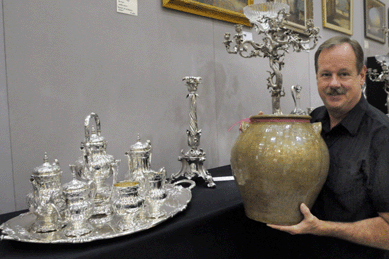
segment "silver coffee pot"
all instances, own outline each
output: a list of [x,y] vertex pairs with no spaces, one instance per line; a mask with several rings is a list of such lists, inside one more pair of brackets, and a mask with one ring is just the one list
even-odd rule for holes
[[142,143],[139,135],[138,135],[136,144],[131,145],[129,151],[124,154],[128,157],[128,169],[129,167],[128,173],[124,179],[131,181],[139,182],[140,187],[140,192],[143,196],[145,191],[146,187],[145,171],[146,172],[150,170],[151,159],[152,155],[151,150],[151,142],[152,141],[148,140],[144,143]]
[[30,211],[36,215],[36,219],[31,227],[31,231],[37,233],[45,233],[59,230],[62,226],[61,220],[62,218],[62,213],[66,206],[65,199],[62,193],[61,179],[62,173],[58,160],[55,160],[53,164],[49,164],[47,153],[44,154],[44,163],[40,166],[36,167],[32,173],[30,180],[33,188],[33,191],[27,195],[27,204]]
[[[85,133],[85,138],[84,142],[81,142],[81,150],[83,154],[75,163],[76,176],[81,180],[88,181],[94,181],[96,188],[96,194],[94,200],[94,211],[91,220],[98,224],[103,224],[109,221],[112,215],[112,209],[109,201],[111,196],[112,185],[108,185],[105,183],[108,178],[112,176],[113,172],[113,164],[117,163],[113,156],[106,153],[107,142],[103,136],[101,136],[101,126],[99,117],[96,113],[92,113],[86,117],[84,125]],[[90,129],[90,123],[91,119],[94,119],[96,128],[92,126]]]

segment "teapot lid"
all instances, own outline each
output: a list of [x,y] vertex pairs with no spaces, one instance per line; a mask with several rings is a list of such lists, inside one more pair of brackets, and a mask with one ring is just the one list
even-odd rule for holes
[[85,182],[76,179],[75,165],[70,165],[70,168],[72,172],[73,176],[73,180],[63,185],[63,192],[66,194],[74,194],[81,193],[89,189],[89,185]]
[[84,191],[89,189],[89,185],[86,183],[77,179],[73,178],[73,180],[63,185],[63,192],[67,194],[75,193],[79,193],[84,192]]
[[53,164],[50,164],[48,161],[48,157],[47,152],[45,152],[44,159],[44,163],[41,165],[35,168],[34,169],[32,174],[36,176],[46,176],[53,175],[57,174],[62,173],[59,163],[57,159],[55,159]]
[[148,140],[144,143],[142,143],[140,137],[138,133],[137,141],[136,143],[130,146],[130,151],[127,153],[142,153],[140,152],[146,153],[151,151],[151,142],[152,141]]

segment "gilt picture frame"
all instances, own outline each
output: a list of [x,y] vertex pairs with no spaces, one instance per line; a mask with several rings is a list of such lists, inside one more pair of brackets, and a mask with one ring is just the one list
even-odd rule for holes
[[386,38],[385,33],[383,29],[386,23],[386,5],[382,2],[378,0],[364,0],[364,16],[365,34],[365,38],[371,39],[381,43],[385,44]]
[[163,7],[177,10],[189,13],[207,17],[215,19],[243,25],[250,26],[250,23],[243,13],[243,7],[248,5],[253,4],[254,0],[162,0],[162,5]]
[[[313,19],[313,0],[277,0],[277,2],[281,3],[285,3],[289,5],[290,9],[290,12],[288,18],[286,19],[285,26],[286,28],[298,33],[305,34],[306,34],[305,30],[307,29],[307,22],[309,19]],[[267,2],[274,2],[274,0],[267,0]]]
[[353,0],[322,0],[323,12],[323,27],[344,33],[349,35],[353,35]]

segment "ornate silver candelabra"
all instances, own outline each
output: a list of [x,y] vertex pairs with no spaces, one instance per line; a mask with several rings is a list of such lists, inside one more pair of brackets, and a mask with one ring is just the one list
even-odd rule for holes
[[368,68],[367,73],[371,81],[376,82],[384,82],[384,89],[387,94],[387,102],[386,104],[388,112],[387,111],[387,116],[389,116],[389,69],[388,65],[389,61],[389,55],[379,55],[375,56],[377,63],[381,64],[382,72],[378,73],[377,69]]
[[[284,65],[283,58],[291,46],[295,52],[308,51],[314,48],[318,41],[319,28],[315,27],[312,20],[307,20],[307,37],[304,41],[299,35],[284,27],[285,19],[289,12],[289,6],[286,4],[271,2],[251,5],[244,7],[244,15],[248,18],[255,28],[259,35],[263,34],[263,43],[257,43],[251,40],[244,40],[243,25],[235,25],[235,29],[237,33],[234,37],[235,41],[235,46],[231,46],[232,41],[230,33],[225,33],[224,42],[226,49],[229,54],[238,54],[245,58],[260,57],[269,58],[269,62],[272,72],[268,71],[271,75],[267,79],[267,86],[270,91],[272,98],[272,110],[274,115],[281,115],[280,98],[285,95],[282,85],[282,77],[281,70]],[[314,45],[310,46],[311,42]]]
[[201,77],[184,77],[182,81],[186,81],[186,85],[190,94],[186,96],[190,98],[190,110],[189,117],[190,119],[189,130],[187,130],[188,142],[190,149],[189,151],[185,153],[181,149],[182,156],[179,156],[178,160],[181,161],[182,165],[181,170],[175,174],[172,175],[172,180],[176,179],[182,176],[186,177],[187,179],[191,179],[197,175],[201,177],[208,183],[207,186],[210,187],[214,187],[216,186],[210,173],[205,169],[203,164],[206,159],[206,153],[199,147],[200,143],[201,129],[198,129],[197,118],[197,114],[196,107],[197,109],[196,99],[198,96],[196,92],[201,80]]

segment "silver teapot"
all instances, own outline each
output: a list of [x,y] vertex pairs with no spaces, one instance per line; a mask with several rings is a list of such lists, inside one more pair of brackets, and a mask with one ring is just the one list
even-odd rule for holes
[[53,164],[49,164],[47,153],[44,154],[44,163],[40,166],[35,168],[31,176],[30,181],[34,190],[27,195],[27,204],[31,212],[36,215],[36,219],[31,227],[31,231],[37,233],[44,233],[56,231],[62,228],[62,214],[66,206],[65,199],[62,193],[61,178],[62,172],[57,159]]
[[[113,172],[113,168],[112,164],[118,163],[113,156],[106,153],[107,142],[103,136],[101,136],[101,127],[100,120],[97,114],[92,112],[91,114],[86,117],[84,125],[85,133],[85,140],[81,144],[80,150],[84,153],[76,162],[75,165],[76,175],[78,179],[86,181],[94,181],[96,188],[96,194],[94,200],[94,211],[91,220],[98,224],[103,224],[111,220],[112,212],[110,201],[112,186],[105,183],[108,178],[112,176]],[[89,126],[91,119],[95,119],[96,129]]]
[[94,186],[94,181],[89,181],[88,183],[76,179],[76,174],[75,165],[70,165],[70,169],[73,175],[73,180],[67,184],[63,185],[63,193],[66,198],[66,202],[65,217],[67,224],[63,231],[66,236],[71,237],[79,237],[91,233],[94,229],[92,225],[88,223],[88,219],[92,216],[94,204],[93,203],[96,188]]

